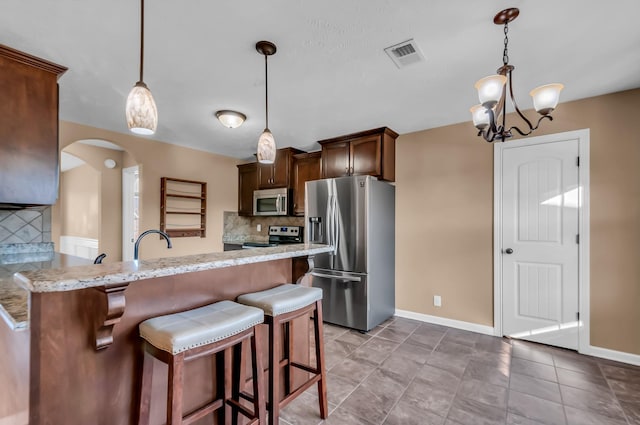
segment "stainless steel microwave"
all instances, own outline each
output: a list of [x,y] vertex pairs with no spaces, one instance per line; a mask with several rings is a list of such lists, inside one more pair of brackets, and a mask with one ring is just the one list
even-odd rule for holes
[[253,216],[284,216],[288,215],[288,188],[277,188],[275,189],[271,189],[255,190],[253,194]]

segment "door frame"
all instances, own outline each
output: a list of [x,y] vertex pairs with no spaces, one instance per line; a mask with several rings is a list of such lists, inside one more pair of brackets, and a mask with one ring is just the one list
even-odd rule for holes
[[[122,169],[122,261],[129,261],[133,259],[133,246],[127,240],[130,234],[132,234],[132,218],[134,210],[132,203],[132,200],[134,196],[132,184],[134,180],[132,176],[137,174],[139,180],[141,171],[139,164],[134,166],[128,167]],[[141,206],[139,202],[138,211],[141,212]]]
[[589,210],[590,198],[589,170],[590,166],[590,129],[584,129],[535,137],[494,144],[494,187],[493,191],[494,205],[493,259],[494,277],[494,335],[502,337],[502,259],[501,248],[502,234],[502,199],[501,195],[502,181],[502,162],[504,149],[557,142],[569,139],[578,139],[578,154],[580,158],[578,180],[579,185],[582,189],[578,214],[578,230],[579,234],[578,255],[578,292],[580,321],[581,325],[578,331],[578,352],[585,353],[590,349],[590,262],[589,258],[590,234],[590,214]]

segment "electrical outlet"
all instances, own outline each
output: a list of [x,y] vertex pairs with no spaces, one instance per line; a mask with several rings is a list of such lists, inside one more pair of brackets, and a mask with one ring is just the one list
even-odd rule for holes
[[262,228],[262,225],[261,224],[257,224],[256,226],[256,230],[259,232],[261,232]]
[[442,301],[441,296],[437,295],[435,295],[433,301],[435,307],[441,307],[442,305]]

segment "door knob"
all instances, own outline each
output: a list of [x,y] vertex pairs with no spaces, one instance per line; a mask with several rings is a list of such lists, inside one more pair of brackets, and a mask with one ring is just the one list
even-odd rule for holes
[[509,248],[507,248],[504,252],[507,254],[512,254],[514,252],[513,249]]

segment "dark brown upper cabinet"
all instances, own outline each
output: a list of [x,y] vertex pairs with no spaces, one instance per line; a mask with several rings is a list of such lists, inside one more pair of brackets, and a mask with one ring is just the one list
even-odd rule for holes
[[395,181],[395,141],[398,136],[396,132],[386,127],[375,129],[324,140],[318,142],[321,146],[322,178],[329,178],[356,175],[372,175],[387,181]]
[[264,189],[284,187],[291,188],[292,182],[291,175],[291,171],[293,168],[293,154],[302,153],[303,151],[293,148],[282,148],[277,150],[275,160],[273,164],[258,164],[258,186],[260,189]]
[[309,181],[321,179],[321,151],[309,153],[302,153],[294,155],[293,176],[293,196],[292,215],[299,216],[304,216],[305,208],[305,183]]
[[0,103],[0,167],[2,178],[0,186],[0,204],[37,205],[50,205],[55,203],[58,195],[59,172],[58,157],[58,78],[68,69],[61,66],[13,49],[0,44],[0,91],[2,99]]
[[238,214],[242,216],[253,216],[253,193],[258,187],[258,165],[255,161],[251,163],[238,165]]

